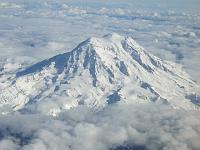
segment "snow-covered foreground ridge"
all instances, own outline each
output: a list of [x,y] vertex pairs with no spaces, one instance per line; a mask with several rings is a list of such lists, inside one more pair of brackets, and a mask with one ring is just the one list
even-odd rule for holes
[[161,103],[169,105],[175,108],[194,109],[198,109],[200,103],[199,100],[199,86],[191,80],[189,76],[183,71],[179,65],[159,59],[146,51],[130,37],[124,37],[117,34],[110,34],[100,38],[90,38],[78,45],[75,49],[70,52],[64,53],[30,66],[22,71],[16,73],[16,77],[12,81],[9,86],[3,88],[0,92],[0,103],[1,107],[10,107],[14,110],[25,109],[29,109],[33,110],[42,105],[48,104],[49,101],[53,101],[57,104],[52,106],[48,109],[50,114],[55,114],[63,110],[80,105],[85,105],[97,110],[114,103]]

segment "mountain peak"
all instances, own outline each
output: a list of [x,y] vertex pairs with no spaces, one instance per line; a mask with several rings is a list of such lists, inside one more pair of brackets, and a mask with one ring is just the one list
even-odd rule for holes
[[120,49],[120,51],[125,51],[123,50],[127,51],[127,49],[133,49],[136,53],[136,50],[138,54],[141,55],[143,51],[145,51],[143,47],[138,44],[132,37],[128,36],[123,36],[116,33],[112,33],[105,35],[102,37],[92,37],[87,40],[86,40],[88,44],[98,47],[98,46],[100,47],[104,46],[105,47],[113,47],[117,48],[113,50],[116,50]]
[[167,104],[177,108],[191,109],[195,109],[199,103],[198,96],[194,96],[199,92],[199,88],[179,66],[173,63],[161,60],[148,52],[130,37],[125,37],[114,33],[115,34],[109,34],[99,38],[94,37],[90,38],[78,45],[75,49],[70,52],[58,55],[33,65],[17,73],[15,78],[10,85],[0,92],[0,105],[9,105],[15,110],[21,109],[28,106],[39,105],[40,101],[48,100],[50,98],[54,97],[62,99],[65,98],[56,109],[62,110],[81,105],[85,105],[97,109],[104,108],[107,104],[120,103],[145,103],[150,102]]
[[[117,55],[122,55],[122,53],[128,53],[133,56],[134,55],[135,55],[135,59],[139,59],[140,57],[142,58],[145,54],[146,53],[144,49],[131,37],[126,36],[122,36],[116,33],[111,33],[113,34],[108,34],[102,37],[91,37],[76,47],[73,51],[82,50],[82,51],[86,50],[86,51],[90,50],[90,52],[88,53],[94,52],[100,56],[101,57],[105,57],[107,54],[107,57],[110,53],[110,56],[108,57],[114,56],[112,57],[117,57]],[[109,53],[106,53],[107,52]]]

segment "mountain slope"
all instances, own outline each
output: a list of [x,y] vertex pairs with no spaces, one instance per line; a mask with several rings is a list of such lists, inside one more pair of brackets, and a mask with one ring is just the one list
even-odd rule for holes
[[52,99],[57,99],[58,107],[50,109],[50,113],[54,115],[62,110],[81,105],[86,105],[96,110],[103,108],[108,104],[117,103],[146,103],[151,102],[169,104],[175,108],[194,109],[198,109],[199,100],[198,96],[199,92],[199,87],[190,78],[186,73],[182,71],[181,67],[176,64],[162,60],[152,55],[146,51],[130,37],[125,37],[115,34],[110,34],[100,38],[90,38],[83,42],[70,52],[58,55],[47,60],[40,62],[17,73],[15,78],[9,86],[0,91],[0,106],[10,105],[12,109],[17,110],[39,104],[43,101],[49,101]]

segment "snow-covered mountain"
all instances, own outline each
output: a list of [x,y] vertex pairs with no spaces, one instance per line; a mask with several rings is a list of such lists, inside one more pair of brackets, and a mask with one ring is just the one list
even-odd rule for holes
[[[198,109],[199,101],[199,86],[191,80],[189,76],[183,71],[179,65],[159,59],[146,51],[130,37],[125,37],[115,34],[110,34],[100,38],[90,38],[83,42],[70,52],[64,53],[38,63],[16,73],[16,77],[11,80],[11,83],[0,91],[0,103],[1,107],[9,106],[14,110],[33,108],[31,106],[54,100],[56,101],[58,107],[49,109],[49,113],[55,115],[63,110],[80,105],[85,105],[97,110],[114,103],[163,103],[171,106],[175,108],[194,109]],[[3,72],[4,68],[1,69]]]

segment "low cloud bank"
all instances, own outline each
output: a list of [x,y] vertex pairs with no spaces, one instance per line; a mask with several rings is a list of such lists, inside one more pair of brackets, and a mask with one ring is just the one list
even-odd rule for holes
[[0,147],[4,150],[34,150],[38,149],[43,150],[53,150],[57,149],[70,150],[96,150],[123,149],[123,147],[130,147],[130,149],[139,149],[143,150],[147,149],[154,150],[158,149],[169,150],[187,150],[191,149],[195,150],[200,149],[200,121],[199,112],[192,111],[176,110],[167,107],[156,105],[151,105],[147,104],[143,105],[125,105],[108,107],[100,112],[93,112],[87,108],[81,107],[70,110],[67,112],[60,114],[60,116],[54,118],[37,114],[28,114],[28,115],[17,113],[10,115],[5,115],[0,117]]

